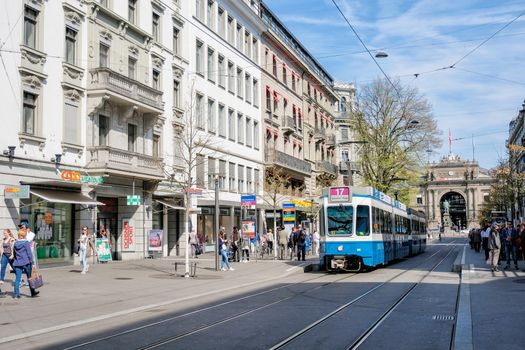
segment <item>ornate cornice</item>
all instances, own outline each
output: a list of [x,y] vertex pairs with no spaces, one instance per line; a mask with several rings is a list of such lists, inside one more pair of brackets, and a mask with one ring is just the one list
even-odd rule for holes
[[33,64],[40,64],[42,67],[45,63],[47,58],[47,54],[23,45],[20,46],[21,55],[22,59],[24,59],[28,61]]

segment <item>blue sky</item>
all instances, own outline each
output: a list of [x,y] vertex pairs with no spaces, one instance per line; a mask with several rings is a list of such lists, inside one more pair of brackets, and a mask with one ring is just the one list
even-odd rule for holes
[[[450,66],[525,10],[525,1],[507,0],[492,1],[470,0],[335,0],[370,50],[379,49],[386,51],[390,57],[378,61],[389,76],[400,78],[402,83],[414,86],[432,103],[439,127],[442,131],[443,147],[430,153],[430,160],[437,160],[448,153],[448,129],[452,134],[452,138],[468,138],[452,142],[452,152],[459,155],[464,159],[472,159],[472,134],[474,134],[475,157],[483,168],[492,168],[505,153],[505,142],[508,136],[508,123],[517,116],[525,97],[525,14],[451,69],[425,73],[443,67]],[[269,6],[292,32],[331,74],[337,82],[355,82],[358,87],[382,75],[339,13],[331,0],[265,0]]]

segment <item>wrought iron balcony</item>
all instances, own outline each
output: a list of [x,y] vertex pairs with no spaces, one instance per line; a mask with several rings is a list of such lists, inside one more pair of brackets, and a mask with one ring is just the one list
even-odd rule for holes
[[282,123],[281,127],[283,131],[284,134],[289,134],[294,132],[297,130],[297,126],[293,118],[289,116],[284,116],[282,119]]
[[328,173],[335,175],[337,175],[338,171],[338,166],[327,161],[317,161],[316,164],[316,170]]
[[162,167],[162,159],[158,159],[148,155],[131,152],[107,146],[97,146],[95,147],[88,147],[88,160],[86,168],[93,172],[101,172],[109,174],[147,178],[150,179],[162,179],[164,175]]
[[279,151],[270,151],[265,153],[265,158],[267,163],[272,163],[283,168],[291,170],[304,175],[311,175],[311,164],[308,162],[303,160]]
[[148,106],[160,111],[163,110],[164,106],[162,99],[163,92],[155,89],[105,67],[100,67],[89,70],[91,79],[89,80],[88,89],[88,93],[95,91],[107,91],[116,94],[122,99],[131,102],[138,101]]

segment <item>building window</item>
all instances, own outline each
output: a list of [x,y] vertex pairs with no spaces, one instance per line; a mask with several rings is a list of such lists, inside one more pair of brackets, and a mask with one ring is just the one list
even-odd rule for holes
[[152,87],[157,90],[161,90],[160,83],[160,71],[153,69],[152,72]]
[[225,190],[226,188],[226,161],[224,160],[219,160],[219,172],[218,176],[219,180],[219,189],[221,190]]
[[22,95],[24,96],[23,105],[23,133],[32,135],[36,134],[35,125],[37,110],[37,95],[26,92]]
[[218,85],[224,88],[226,83],[226,78],[227,72],[225,66],[225,59],[222,55],[218,55]]
[[344,162],[348,162],[349,160],[349,151],[346,149],[345,149],[341,151],[341,160]]
[[213,13],[213,9],[214,1],[212,0],[208,0],[207,5],[207,26],[211,29],[213,29],[214,19]]
[[205,160],[204,156],[201,155],[197,155],[196,160],[196,183],[197,187],[203,188],[204,186],[204,182]]
[[253,125],[254,140],[253,144],[254,148],[258,150],[260,147],[260,137],[259,133],[260,133],[259,127],[259,123],[258,122],[254,120]]
[[180,37],[180,29],[176,27],[173,27],[173,52],[175,56],[180,56],[181,51],[180,44],[181,44]]
[[66,51],[65,54],[66,62],[71,64],[74,65],[76,64],[76,40],[77,32],[73,30],[68,27],[66,27],[65,46]]
[[349,136],[348,129],[347,127],[341,127],[341,139],[342,141],[346,141],[349,140]]
[[258,62],[258,42],[256,38],[253,38],[252,41],[252,60],[254,60],[257,64]]
[[277,77],[277,60],[275,55],[273,55],[272,62],[272,71],[274,76]]
[[101,43],[99,45],[99,66],[102,67],[108,67],[109,65],[109,46]]
[[237,68],[237,96],[241,98],[243,97],[243,85],[242,78],[243,74],[242,69]]
[[416,203],[419,204],[423,204],[423,199],[421,195],[418,195],[416,198]]
[[38,12],[28,7],[25,7],[24,14],[24,45],[36,49],[37,37],[37,22]]
[[252,82],[253,88],[253,105],[256,107],[260,106],[259,105],[258,101],[259,99],[259,92],[258,81],[255,79],[254,78]]
[[238,24],[237,26],[236,37],[236,48],[240,51],[242,51],[242,26]]
[[259,171],[258,169],[254,169],[254,176],[255,192],[256,194],[259,193],[259,185],[260,181],[259,176]]
[[204,19],[203,2],[203,0],[196,0],[196,16],[199,20],[203,21]]
[[131,79],[136,79],[136,65],[137,61],[136,59],[132,57],[128,57],[128,77]]
[[136,6],[137,0],[128,0],[128,21],[134,24],[136,23]]
[[271,91],[269,87],[267,85],[266,90],[266,110],[271,111],[272,100],[271,95]]
[[196,124],[197,128],[204,129],[204,98],[202,95],[198,94],[196,96],[196,110],[195,108],[196,114]]
[[218,10],[218,31],[219,35],[223,38],[225,38],[225,21],[224,23],[225,17],[225,13],[223,9],[219,7]]
[[228,64],[228,89],[233,95],[235,92],[235,74],[234,67],[233,63],[229,61]]
[[241,113],[237,113],[237,142],[240,144],[244,144],[244,118],[242,114]]
[[234,43],[234,35],[235,37],[234,27],[233,18],[228,16],[228,20],[227,24],[228,28],[228,41],[232,46]]
[[207,65],[207,77],[210,81],[215,82],[215,77],[214,58],[214,50],[210,48],[208,48]]
[[208,99],[207,121],[208,125],[208,132],[213,133],[217,132],[216,131],[216,117],[215,112],[216,114],[215,107],[215,101]]
[[228,174],[229,180],[229,191],[235,191],[235,172],[236,164],[230,162],[229,165],[229,170]]
[[109,127],[109,117],[101,115],[99,115],[99,145],[102,146],[106,146],[108,145]]
[[282,72],[282,76],[283,74],[282,80],[285,85],[287,85],[287,70],[285,65],[283,63]]
[[235,119],[234,110],[230,109],[228,111],[228,124],[229,140],[234,141],[235,141]]
[[237,192],[240,193],[244,193],[244,166],[242,165],[238,165],[238,185]]
[[251,89],[251,85],[250,78],[251,78],[249,74],[245,74],[245,98],[248,103],[251,103],[251,93],[250,95]]
[[75,103],[72,103],[66,100],[64,106],[64,142],[71,144],[80,144],[79,135],[80,126],[79,109],[79,105]]
[[249,57],[251,52],[250,47],[251,40],[250,39],[250,33],[247,31],[245,31],[244,36],[244,51],[246,56]]
[[208,168],[207,179],[208,187],[209,189],[214,188],[214,183],[216,172],[216,159],[211,157],[208,157]]
[[204,48],[203,47],[203,43],[197,40],[196,45],[196,72],[201,75],[203,75],[203,69],[204,71],[203,62],[204,57],[203,56],[203,52]]
[[248,193],[253,193],[253,187],[252,172],[252,168],[248,167],[246,167],[246,181],[247,189],[246,189]]
[[246,118],[246,146],[248,147],[252,147],[252,131],[253,133],[252,127],[252,123],[250,118]]
[[160,149],[160,135],[155,135],[157,134],[153,135],[152,154],[153,158],[155,159],[159,159]]
[[133,124],[128,124],[128,151],[131,152],[135,152],[135,147],[137,135],[137,126]]
[[180,82],[176,81],[174,81],[173,84],[173,106],[177,108],[181,108],[180,88]]
[[219,126],[219,136],[224,137],[226,137],[226,126],[227,128],[226,119],[226,115],[225,106],[221,104],[219,104],[218,120]]
[[294,74],[292,73],[291,79],[292,85],[292,90],[295,91],[296,89],[296,79]]
[[155,41],[160,42],[160,15],[154,12],[152,14],[152,35]]

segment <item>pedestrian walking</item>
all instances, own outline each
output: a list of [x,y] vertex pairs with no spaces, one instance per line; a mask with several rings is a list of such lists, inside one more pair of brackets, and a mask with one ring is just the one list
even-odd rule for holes
[[488,244],[490,251],[490,259],[491,267],[492,271],[496,272],[499,271],[498,266],[499,257],[500,253],[501,246],[501,242],[500,238],[499,233],[495,227],[494,227],[490,229],[490,232]]
[[198,241],[197,240],[197,236],[194,230],[192,230],[189,235],[188,242],[190,244],[191,250],[191,256],[192,258],[196,258],[196,254]]
[[221,261],[220,265],[220,269],[223,271],[234,271],[234,270],[230,265],[228,261],[228,254],[227,242],[225,238],[225,234],[222,230],[219,235],[218,245],[220,250],[220,254],[222,258]]
[[[16,240],[15,239],[13,234],[10,229],[4,229],[3,234],[4,236],[2,242],[1,262],[0,279],[0,285],[4,284],[6,271],[8,264],[14,271],[13,265],[13,261],[14,257],[13,252],[13,247]],[[1,294],[1,287],[0,292]]]
[[237,226],[234,226],[232,232],[232,240],[231,244],[232,254],[233,261],[239,262],[240,260],[240,253],[239,249],[240,239],[240,234]]
[[269,254],[273,254],[274,238],[273,230],[272,229],[268,229],[267,236],[266,238],[267,242],[268,250]]
[[298,226],[296,233],[296,238],[297,256],[297,260],[300,261],[305,261],[306,243],[306,234],[305,230]]
[[314,231],[312,236],[313,244],[313,255],[314,253],[317,257],[319,254],[319,250],[320,236],[316,228],[314,228]]
[[509,271],[510,267],[511,258],[512,258],[516,271],[518,268],[516,242],[518,235],[517,230],[513,226],[513,222],[509,221],[506,228],[503,231],[504,246],[505,246],[506,263],[505,269]]
[[[14,284],[14,298],[19,299],[20,297],[20,284],[22,276],[22,272],[26,274],[28,280],[29,280],[34,262],[33,254],[31,253],[30,242],[26,239],[27,231],[22,229],[18,233],[18,240],[14,243],[13,248],[13,253],[14,257],[13,262],[13,266],[15,269],[16,276]],[[34,289],[30,287],[31,297],[34,297],[40,293]]]
[[89,269],[89,265],[87,261],[87,256],[89,245],[89,232],[87,226],[83,226],[81,234],[79,240],[78,238],[79,250],[80,264],[82,265],[82,269],[81,274],[85,274],[87,273]]
[[480,229],[476,229],[473,229],[473,244],[474,250],[478,253],[480,252],[481,242],[481,233]]
[[482,247],[484,251],[485,255],[485,260],[489,260],[489,254],[490,250],[488,246],[488,242],[490,233],[490,225],[485,225],[482,231],[481,230]]
[[280,260],[284,260],[285,252],[288,248],[288,235],[284,227],[281,227],[278,231],[279,252],[280,257],[279,255]]

